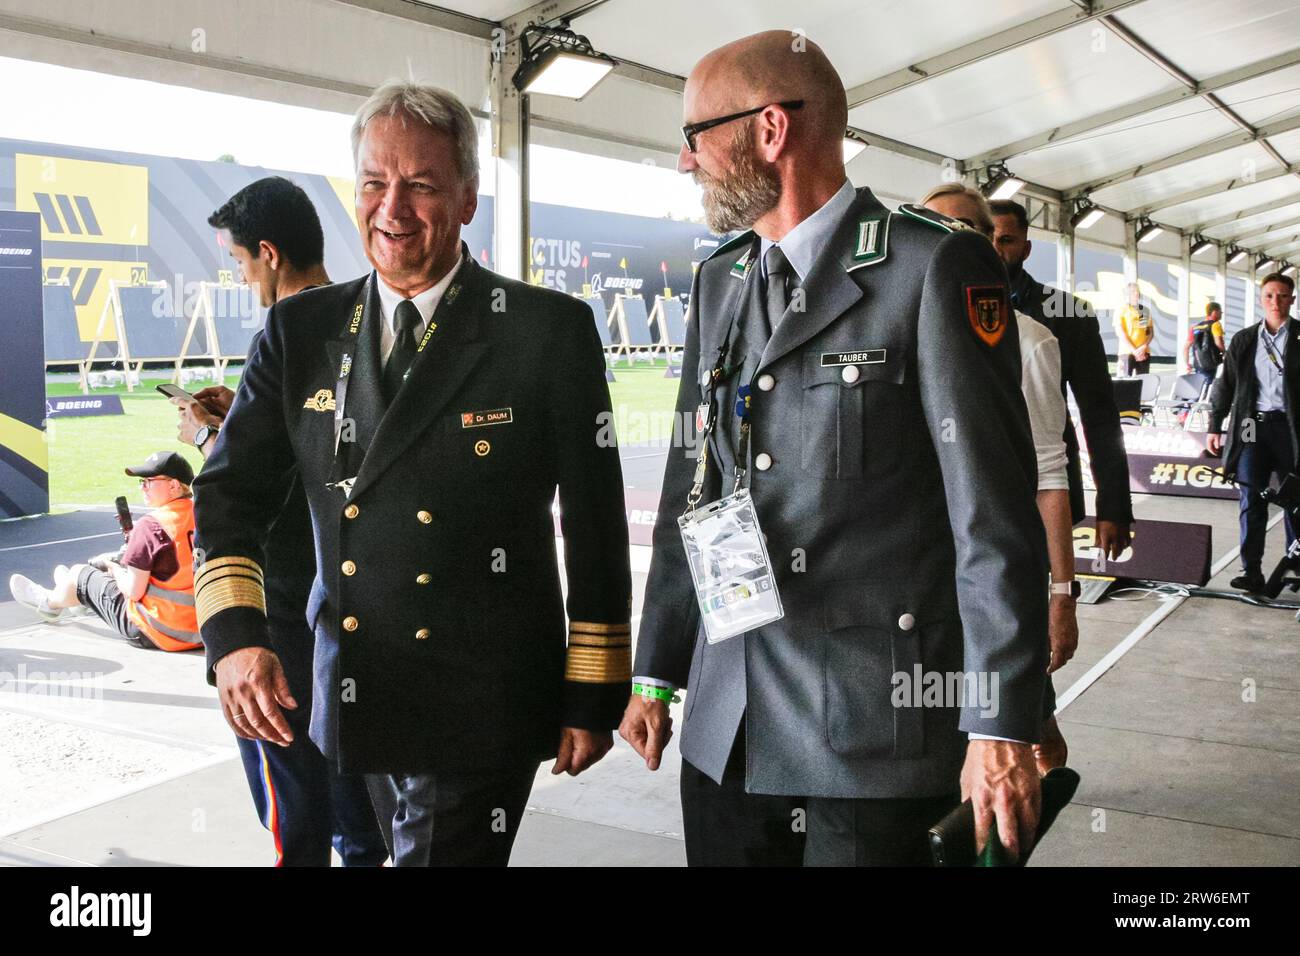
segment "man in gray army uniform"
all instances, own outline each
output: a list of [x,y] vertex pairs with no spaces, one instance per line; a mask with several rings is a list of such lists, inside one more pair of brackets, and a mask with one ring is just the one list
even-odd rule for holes
[[714,644],[706,639],[679,528],[697,465],[681,433],[667,464],[629,703],[620,731],[655,770],[671,731],[666,703],[676,688],[689,688],[682,742],[682,797],[689,864],[915,864],[928,862],[926,830],[964,797],[973,799],[981,846],[995,816],[1001,841],[1015,854],[1032,840],[1040,805],[1032,745],[1039,731],[1047,662],[1047,562],[1043,528],[1035,507],[1036,470],[1004,270],[989,240],[937,214],[905,206],[898,215],[846,180],[840,151],[847,114],[843,83],[821,50],[801,36],[777,31],[750,36],[706,55],[686,81],[681,169],[701,183],[710,226],[718,232],[753,226],[702,264],[695,279],[677,422],[713,420],[702,504],[731,492],[743,412],[749,433],[744,465],[784,609],[784,618]]

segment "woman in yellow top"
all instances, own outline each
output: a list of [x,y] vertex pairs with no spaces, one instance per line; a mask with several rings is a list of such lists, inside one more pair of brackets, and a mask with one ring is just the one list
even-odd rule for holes
[[1150,347],[1154,332],[1151,314],[1148,308],[1140,303],[1138,285],[1131,282],[1126,289],[1128,304],[1115,312],[1114,326],[1117,337],[1118,370],[1120,375],[1129,376],[1146,373],[1149,369]]

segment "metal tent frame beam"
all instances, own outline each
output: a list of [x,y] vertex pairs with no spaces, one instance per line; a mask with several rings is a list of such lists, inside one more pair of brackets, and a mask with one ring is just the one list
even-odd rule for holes
[[1229,134],[1108,176],[1080,185],[1065,192],[1071,198],[1077,198],[1112,186],[1249,144],[1262,141],[1269,137],[1300,129],[1300,114],[1248,132]]
[[1256,176],[1251,179],[1235,178],[1183,193],[1165,197],[1147,205],[1131,211],[1130,215],[1136,217],[1149,214],[1157,210],[1168,208],[1253,185],[1292,175],[1300,166],[1290,165]]
[[1152,112],[1196,96],[1212,92],[1300,64],[1300,49],[1284,52],[1242,67],[1216,75],[1198,83],[1195,90],[1181,85],[1178,89],[1152,95],[1012,142],[967,159],[969,166],[983,166],[1005,161],[1018,155],[1089,133],[1105,127]]
[[1044,15],[917,62],[860,84],[848,90],[849,110],[879,98],[932,78],[1052,35],[1086,22],[1137,4],[1145,0],[1117,0],[1088,3],[1074,0],[1077,10],[1067,8]]

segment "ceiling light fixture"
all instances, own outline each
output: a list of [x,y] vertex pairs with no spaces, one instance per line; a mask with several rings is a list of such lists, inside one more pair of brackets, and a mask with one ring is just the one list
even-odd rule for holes
[[1075,209],[1070,221],[1071,227],[1076,230],[1089,228],[1105,216],[1105,211],[1093,203],[1088,199],[1084,198],[1075,201],[1074,205]]
[[1154,223],[1148,217],[1142,217],[1137,221],[1136,230],[1137,243],[1146,244],[1164,233],[1164,228]]
[[523,31],[519,38],[522,62],[513,76],[513,84],[521,93],[550,95],[579,100],[586,96],[616,65],[612,58],[595,51],[586,37],[577,34],[565,27],[558,28],[531,26]]
[[984,187],[984,193],[990,200],[994,201],[1010,199],[1026,185],[1025,181],[1013,175],[1002,164],[988,168],[988,180]]

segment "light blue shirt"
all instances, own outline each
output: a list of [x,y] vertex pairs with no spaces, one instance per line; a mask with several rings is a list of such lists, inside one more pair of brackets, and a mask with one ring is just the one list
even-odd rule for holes
[[763,238],[760,245],[760,261],[762,278],[766,281],[766,254],[773,245],[779,245],[792,267],[799,276],[800,283],[804,282],[818,256],[831,240],[836,229],[847,214],[856,197],[856,190],[847,178],[837,192],[818,210],[798,224],[778,242]]
[[1285,358],[1291,322],[1287,319],[1276,333],[1270,333],[1267,325],[1261,322],[1254,363],[1258,387],[1256,411],[1285,411],[1284,378]]

